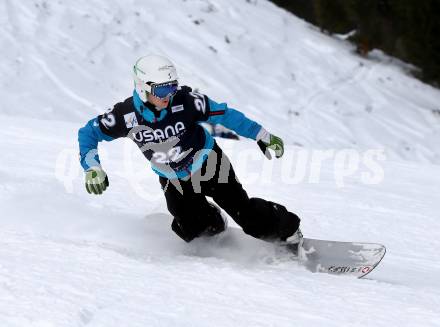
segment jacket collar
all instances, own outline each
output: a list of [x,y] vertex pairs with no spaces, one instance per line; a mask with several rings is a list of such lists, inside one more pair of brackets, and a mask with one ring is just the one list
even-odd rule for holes
[[168,111],[167,109],[164,109],[160,111],[160,116],[156,118],[152,110],[145,105],[140,98],[137,93],[135,89],[133,92],[133,100],[134,106],[136,110],[146,121],[151,122],[155,122],[160,121],[165,118],[166,115]]

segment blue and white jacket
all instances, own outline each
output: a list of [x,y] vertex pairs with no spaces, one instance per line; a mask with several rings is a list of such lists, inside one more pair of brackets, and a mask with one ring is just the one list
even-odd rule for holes
[[255,140],[262,127],[257,123],[249,119],[239,111],[228,107],[226,103],[217,103],[206,96],[195,92],[191,92],[191,88],[183,85],[172,98],[167,108],[160,111],[155,110],[149,103],[143,103],[135,91],[132,97],[128,98],[123,102],[118,103],[104,114],[92,119],[83,127],[79,129],[78,137],[80,152],[80,161],[83,168],[87,170],[91,167],[100,165],[97,149],[98,143],[104,140],[109,141],[122,137],[131,138],[139,147],[147,159],[151,162],[152,168],[158,175],[168,178],[184,178],[200,169],[214,145],[214,139],[199,123],[205,121],[215,124],[220,124],[234,131],[240,135]]

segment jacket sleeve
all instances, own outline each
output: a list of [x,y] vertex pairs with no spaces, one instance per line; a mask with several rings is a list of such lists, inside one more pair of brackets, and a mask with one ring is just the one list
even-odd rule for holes
[[207,122],[214,124],[219,124],[224,126],[229,129],[235,131],[238,135],[256,140],[257,134],[261,130],[262,126],[256,122],[246,117],[244,114],[237,110],[228,107],[226,103],[218,103],[208,98],[209,109],[207,111]]
[[104,140],[108,142],[116,138],[110,136],[103,133],[99,125],[98,118],[94,118],[89,121],[85,126],[79,129],[78,134],[78,138],[80,154],[80,163],[84,170],[87,170],[91,167],[96,166],[100,166],[100,161],[97,150],[98,142],[102,142]]
[[94,166],[100,166],[100,162],[97,149],[99,142],[106,141],[110,141],[127,135],[127,130],[124,115],[127,104],[126,102],[122,102],[116,104],[113,108],[108,110],[103,114],[91,120],[83,127],[78,130],[78,138],[80,153],[80,162],[85,171]]

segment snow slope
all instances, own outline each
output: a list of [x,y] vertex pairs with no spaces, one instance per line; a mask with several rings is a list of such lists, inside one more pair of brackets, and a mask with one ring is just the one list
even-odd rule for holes
[[[405,66],[376,52],[369,60],[353,56],[350,44],[323,35],[300,20],[265,1],[114,1],[32,1],[14,2],[6,0],[0,4],[1,85],[0,130],[0,326],[391,326],[440,326],[439,238],[439,183],[440,92],[404,74]],[[170,231],[171,216],[167,212],[157,179],[137,149],[125,139],[100,145],[101,159],[110,178],[110,189],[100,197],[92,197],[83,190],[83,176],[77,160],[76,132],[87,120],[131,93],[131,66],[137,57],[156,50],[174,58],[183,83],[197,87],[215,99],[227,101],[286,140],[286,157],[277,161],[266,161],[252,141],[220,141],[249,193],[283,203],[301,216],[305,235],[318,238],[380,242],[389,250],[382,264],[367,279],[359,280],[309,273],[295,263],[278,258],[274,246],[241,234],[231,220],[232,230],[214,239],[185,244]],[[375,170],[364,160],[346,163],[369,149],[384,149],[384,159]],[[315,161],[318,150],[334,151],[328,159]],[[373,172],[381,178],[368,185],[364,174]]]

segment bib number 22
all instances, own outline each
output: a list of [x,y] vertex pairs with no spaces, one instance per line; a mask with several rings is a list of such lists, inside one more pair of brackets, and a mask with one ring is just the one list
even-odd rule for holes
[[176,146],[178,147],[171,148],[169,151],[165,152],[155,152],[153,155],[153,160],[157,163],[163,164],[167,164],[171,162],[177,162],[181,160],[185,155],[187,153],[182,153],[182,150],[180,146]]

